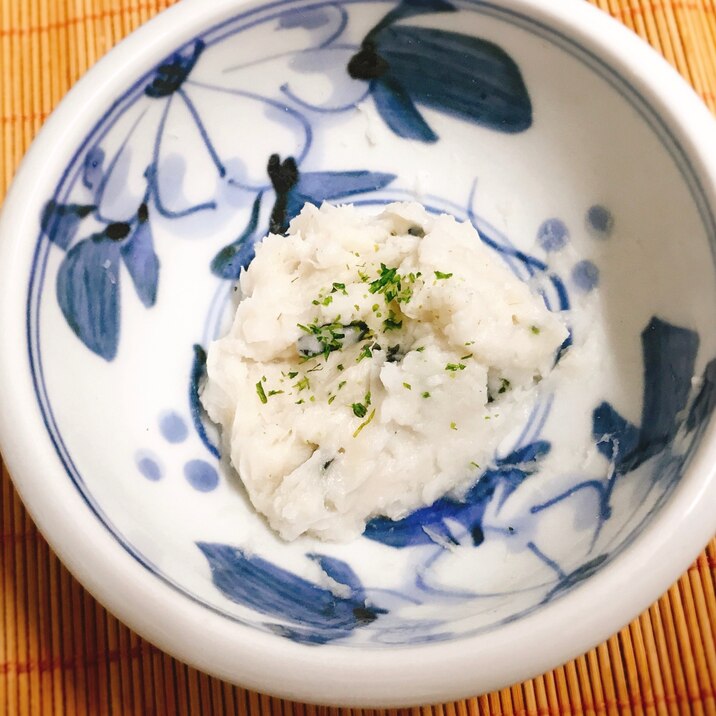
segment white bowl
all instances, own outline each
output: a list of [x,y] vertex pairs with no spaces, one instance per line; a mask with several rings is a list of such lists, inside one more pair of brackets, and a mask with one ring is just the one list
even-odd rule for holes
[[[585,3],[556,0],[345,2],[186,0],[143,27],[89,72],[55,112],[26,158],[6,204],[0,226],[0,444],[17,488],[43,533],[78,579],[120,619],[162,648],[197,667],[244,686],[299,700],[369,706],[403,705],[455,699],[504,686],[555,666],[601,641],[650,604],[687,566],[716,530],[716,438],[709,422],[714,404],[716,335],[711,314],[715,299],[716,128],[705,107],[670,67],[628,31]],[[569,322],[574,340],[529,418],[499,450],[464,503],[446,500],[397,524],[373,521],[364,537],[348,545],[279,541],[249,507],[236,477],[218,460],[213,429],[202,420],[196,396],[204,350],[230,313],[231,279],[267,225],[276,197],[266,166],[273,154],[296,157],[301,179],[287,195],[289,215],[306,200],[354,201],[370,207],[410,197],[473,222],[487,242]]]

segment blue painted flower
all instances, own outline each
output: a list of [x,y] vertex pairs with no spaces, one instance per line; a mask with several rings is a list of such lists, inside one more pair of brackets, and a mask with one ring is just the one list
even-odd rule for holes
[[444,30],[406,25],[397,22],[426,13],[454,12],[456,8],[445,0],[405,0],[391,11],[364,37],[360,50],[350,59],[347,70],[351,78],[368,82],[377,110],[394,133],[401,137],[434,143],[439,138],[415,105],[422,105],[498,131],[514,133],[526,130],[532,124],[532,108],[528,93],[518,66],[500,47],[486,40]]
[[249,554],[238,548],[223,544],[200,542],[196,544],[208,560],[214,585],[231,601],[281,621],[266,626],[280,635],[308,644],[322,644],[349,636],[355,629],[368,625],[387,611],[368,602],[362,583],[349,565],[339,559],[318,555],[309,555],[318,564],[325,575],[342,587],[340,596],[328,589],[308,581],[257,556]]
[[[268,162],[267,171],[273,188],[274,202],[269,221],[268,230],[260,233],[262,237],[269,232],[282,234],[286,231],[291,220],[297,216],[307,202],[319,206],[325,201],[342,200],[358,194],[380,190],[396,178],[393,174],[370,172],[365,170],[336,172],[313,172],[301,173],[294,158],[289,156],[282,162],[278,154],[272,154]],[[222,249],[214,258],[211,264],[212,273],[222,278],[234,281],[253,258],[255,241],[261,236],[257,232],[264,193],[257,194],[253,204],[248,224],[236,240]]]

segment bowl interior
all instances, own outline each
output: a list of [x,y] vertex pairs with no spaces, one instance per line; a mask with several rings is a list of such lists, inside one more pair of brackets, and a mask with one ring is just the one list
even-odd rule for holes
[[[605,568],[658,514],[680,481],[713,407],[714,334],[710,310],[716,298],[710,238],[714,224],[701,188],[679,144],[638,88],[573,40],[506,7],[449,0],[389,2],[281,2],[249,6],[147,65],[144,76],[125,77],[111,104],[89,108],[97,123],[67,151],[67,162],[37,218],[37,253],[27,278],[29,348],[39,404],[65,472],[95,514],[134,557],[166,583],[229,619],[301,642],[383,647],[457,638],[494,629],[541,608]],[[197,398],[207,344],[222,331],[233,309],[233,282],[281,205],[289,217],[306,201],[354,202],[374,211],[390,201],[414,200],[474,223],[484,241],[570,325],[572,339],[526,420],[474,476],[481,480],[465,502],[445,500],[396,524],[374,519],[363,538],[347,545],[279,541],[252,510],[237,478],[219,456],[217,434],[203,419]],[[270,156],[297,161],[300,180],[286,193],[267,174]]]

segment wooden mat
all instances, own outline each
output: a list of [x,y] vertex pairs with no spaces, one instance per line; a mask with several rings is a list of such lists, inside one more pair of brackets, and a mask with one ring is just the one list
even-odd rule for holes
[[[126,714],[172,716],[176,714],[332,714],[349,713],[280,701],[235,688],[182,665],[135,635],[99,606],[60,564],[36,530],[18,498],[3,467],[0,494],[0,716]],[[548,674],[497,693],[454,704],[393,712],[420,715],[564,716],[586,714],[716,714],[716,543],[714,539],[688,572],[660,600],[625,629],[592,652]],[[4,194],[19,161],[46,117],[78,77],[126,34],[170,4],[169,0],[0,0],[0,199]],[[593,0],[650,42],[692,83],[712,111],[716,111],[716,0]]]

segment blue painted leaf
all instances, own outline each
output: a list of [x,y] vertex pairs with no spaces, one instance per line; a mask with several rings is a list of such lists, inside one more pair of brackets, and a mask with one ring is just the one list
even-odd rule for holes
[[56,290],[58,301],[64,316],[72,330],[89,349],[110,362],[116,355],[118,345],[120,312],[119,277],[120,249],[118,243],[102,235],[96,235],[79,242],[66,254],[58,273]]
[[386,14],[381,20],[367,35],[365,41],[370,42],[380,31],[396,22],[424,14],[440,13],[445,12],[455,12],[456,8],[450,3],[445,0],[403,0],[398,6]]
[[351,598],[361,601],[365,601],[366,597],[362,583],[352,568],[345,562],[336,558],[317,554],[309,554],[307,556],[318,563],[324,573],[333,580],[350,588],[352,593]]
[[329,590],[318,586],[257,556],[247,554],[240,549],[222,544],[200,542],[196,544],[209,562],[214,584],[228,599],[259,612],[289,622],[289,626],[275,625],[274,630],[292,638],[299,638],[308,643],[323,643],[348,636],[355,629],[370,623],[386,612],[359,599],[338,597]]
[[673,325],[654,317],[641,334],[644,366],[644,396],[642,412],[641,439],[642,447],[651,456],[662,450],[670,443],[677,431],[677,415],[685,406],[689,396],[699,342],[698,334],[691,330]]
[[687,430],[690,432],[704,425],[712,415],[716,406],[716,358],[708,363],[704,372],[702,385],[690,408],[686,424]]
[[378,56],[387,62],[388,69],[381,81],[390,81],[401,87],[414,102],[455,116],[501,132],[516,133],[528,129],[532,123],[532,108],[530,99],[520,71],[514,60],[498,46],[485,40],[444,30],[399,25],[383,29],[375,37]]
[[428,143],[433,143],[437,141],[438,137],[423,118],[407,91],[393,77],[386,77],[372,81],[371,86],[371,93],[376,105],[377,110],[390,129],[398,136],[407,139],[412,139]]
[[188,77],[205,49],[205,43],[201,40],[196,40],[191,47],[187,47],[173,54],[157,67],[151,80],[145,89],[145,94],[152,98],[165,98],[177,91]]
[[[392,520],[386,517],[378,517],[371,520],[367,523],[364,535],[367,538],[395,548],[401,548],[420,545],[431,544],[435,542],[431,534],[447,540],[451,539],[444,522],[448,518],[455,519],[457,515],[465,516],[468,506],[447,498],[442,498],[431,505],[420,509],[399,520]],[[482,515],[478,513],[477,518],[478,523]]]
[[209,439],[202,419],[203,413],[203,408],[200,399],[200,385],[206,373],[206,366],[207,356],[202,346],[195,344],[193,347],[194,356],[193,357],[190,376],[189,398],[190,412],[193,425],[201,441],[210,453],[217,458],[220,458],[220,452],[217,446]]
[[340,172],[314,172],[301,174],[297,183],[288,193],[286,209],[286,219],[287,223],[297,216],[307,202],[319,206],[325,201],[330,201],[347,198],[358,194],[380,190],[392,182],[395,178],[394,174],[372,172],[363,170]]
[[255,254],[256,231],[258,224],[262,196],[260,192],[254,200],[248,225],[235,241],[221,249],[216,255],[210,265],[212,273],[221,278],[229,280],[235,280],[239,277],[241,270],[249,265]]
[[608,402],[603,402],[593,410],[592,423],[592,432],[597,448],[609,461],[613,461],[616,472],[620,474],[633,469],[635,453],[639,444],[640,430],[624,418]]
[[41,217],[41,228],[50,241],[65,250],[69,247],[77,231],[82,220],[94,211],[97,207],[90,205],[60,204],[52,200],[46,204]]
[[154,305],[156,301],[159,275],[159,260],[154,249],[151,227],[149,221],[140,221],[128,239],[121,244],[121,255],[128,270],[137,293],[144,306],[148,308]]
[[105,157],[105,153],[101,147],[95,146],[86,153],[83,172],[83,185],[94,193],[98,191],[102,181],[104,170],[103,166]]
[[485,471],[461,501],[450,498],[441,498],[431,505],[420,509],[400,520],[393,521],[387,518],[375,518],[368,522],[364,535],[368,538],[396,548],[434,543],[436,538],[448,541],[454,540],[446,524],[446,520],[458,522],[470,532],[476,545],[481,543],[483,538],[481,526],[485,510],[493,498],[498,487],[502,487],[501,504],[537,469],[536,462],[548,453],[551,446],[547,441],[537,441],[515,451],[499,461],[495,467]]

